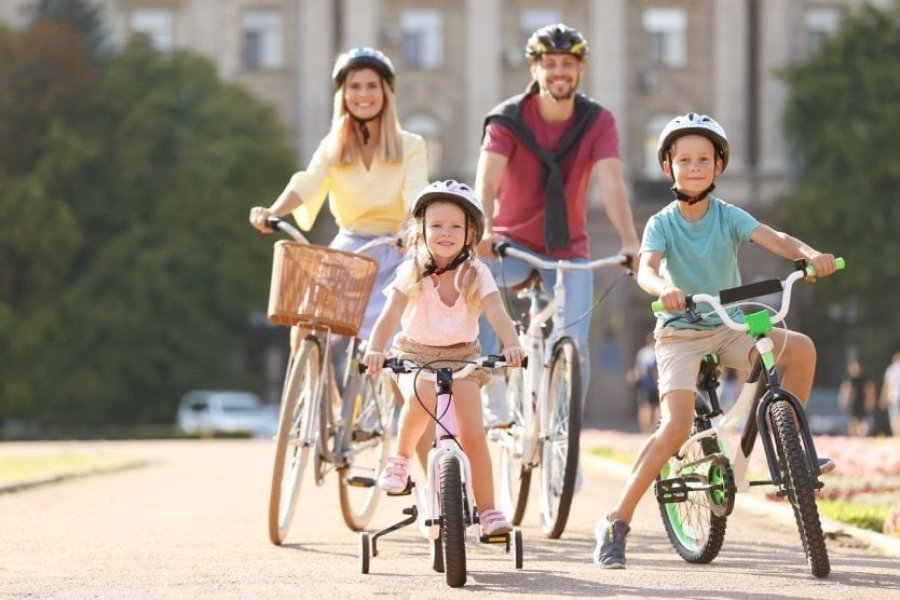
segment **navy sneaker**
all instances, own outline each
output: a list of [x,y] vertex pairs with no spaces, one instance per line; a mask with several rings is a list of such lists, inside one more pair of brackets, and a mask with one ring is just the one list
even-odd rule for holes
[[605,519],[598,523],[596,531],[597,543],[594,553],[594,562],[606,568],[615,569],[624,569],[626,565],[625,551],[627,534],[631,531],[628,523],[619,519],[610,522]]

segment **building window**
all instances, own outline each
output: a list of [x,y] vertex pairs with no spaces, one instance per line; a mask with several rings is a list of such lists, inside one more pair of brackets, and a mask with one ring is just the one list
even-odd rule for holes
[[408,67],[417,69],[432,70],[442,67],[444,62],[443,39],[443,23],[442,14],[437,10],[408,10],[403,13],[401,23],[403,39],[403,54],[405,63]]
[[804,14],[805,42],[805,51],[807,55],[815,54],[820,49],[821,45],[826,38],[836,33],[839,27],[841,18],[839,10],[835,7],[820,7],[807,9]]
[[141,34],[147,36],[156,50],[165,51],[172,49],[173,45],[173,15],[171,10],[163,9],[138,9],[131,14],[130,27],[132,34]]
[[646,37],[650,62],[655,66],[665,68],[676,68],[685,66],[687,58],[687,18],[684,10],[675,8],[654,8],[643,11],[643,25]]
[[661,180],[665,178],[664,174],[658,160],[657,147],[659,136],[663,129],[676,115],[661,114],[653,117],[647,121],[644,128],[643,145],[644,150],[643,169],[644,178],[648,180]]
[[271,10],[251,10],[244,12],[242,16],[243,36],[242,61],[245,69],[280,69],[284,63],[283,40],[283,26],[282,15],[279,11]]

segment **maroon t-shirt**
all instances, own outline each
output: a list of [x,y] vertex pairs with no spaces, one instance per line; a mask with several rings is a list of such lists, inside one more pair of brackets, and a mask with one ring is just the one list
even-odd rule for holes
[[[566,157],[561,166],[565,181],[565,195],[568,208],[568,222],[571,243],[568,248],[550,252],[546,250],[544,239],[544,226],[545,194],[541,184],[542,170],[539,160],[508,128],[496,122],[490,122],[486,128],[481,149],[506,156],[508,164],[498,190],[492,225],[493,231],[541,254],[562,259],[590,256],[590,241],[586,231],[587,205],[587,192],[593,167],[601,158],[619,158],[619,138],[614,117],[610,111],[602,110],[580,142]],[[547,123],[540,115],[536,96],[527,96],[521,113],[539,145],[551,151],[556,149],[562,136],[573,124],[575,117],[560,123]]]

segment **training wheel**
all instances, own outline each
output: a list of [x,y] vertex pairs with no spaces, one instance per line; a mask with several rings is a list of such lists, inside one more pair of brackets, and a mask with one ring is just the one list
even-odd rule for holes
[[514,540],[515,566],[516,569],[523,569],[523,538],[521,530],[515,529],[512,536]]
[[362,574],[369,574],[370,552],[370,540],[368,532],[361,532],[359,540],[359,552],[360,566]]

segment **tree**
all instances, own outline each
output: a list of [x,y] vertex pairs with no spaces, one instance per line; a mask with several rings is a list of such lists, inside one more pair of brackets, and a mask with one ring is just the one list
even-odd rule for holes
[[894,309],[895,300],[900,294],[900,210],[896,198],[900,183],[900,112],[897,101],[900,96],[900,3],[885,11],[866,5],[858,13],[847,15],[839,32],[808,60],[787,70],[786,74],[791,90],[784,121],[786,133],[801,167],[795,188],[785,202],[788,229],[817,248],[847,258],[847,270],[828,280],[826,289],[819,290],[820,300],[805,317],[807,327],[814,330],[826,367],[819,372],[841,374],[848,345],[858,349],[865,364],[883,365],[892,352],[900,348],[900,314]]
[[109,52],[108,35],[103,24],[102,7],[89,0],[38,0],[31,8],[32,18],[36,21],[54,21],[66,23],[80,30],[87,44],[89,53],[93,60],[98,61]]
[[262,380],[246,365],[251,313],[266,307],[272,239],[253,233],[246,220],[248,207],[274,198],[295,161],[272,111],[235,86],[221,82],[211,62],[183,52],[160,54],[141,38],[102,63],[94,88],[80,94],[84,101],[49,121],[36,135],[36,151],[7,182],[10,188],[0,207],[0,240],[20,242],[24,260],[2,274],[16,286],[0,286],[0,342],[4,360],[0,368],[0,415],[60,426],[173,422],[178,396],[189,388],[203,386],[262,387]]

